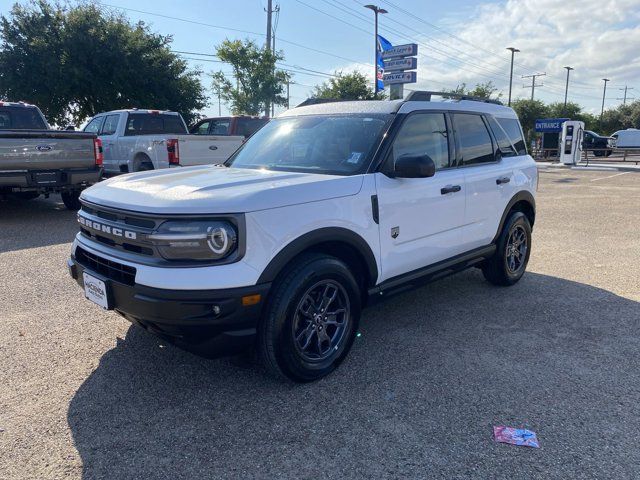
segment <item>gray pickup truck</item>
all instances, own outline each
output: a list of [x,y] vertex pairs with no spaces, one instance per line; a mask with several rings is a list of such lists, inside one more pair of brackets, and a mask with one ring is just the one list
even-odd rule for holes
[[72,211],[80,208],[79,197],[81,190],[101,180],[103,155],[101,143],[95,134],[79,132],[51,130],[40,110],[35,106],[20,102],[0,102],[0,198],[12,196],[28,200],[53,193],[60,193],[65,206]]

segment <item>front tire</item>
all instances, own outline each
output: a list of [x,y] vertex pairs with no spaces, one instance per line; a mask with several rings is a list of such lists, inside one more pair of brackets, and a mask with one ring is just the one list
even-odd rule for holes
[[531,250],[531,225],[526,215],[521,212],[513,212],[506,221],[498,240],[495,254],[483,264],[482,271],[485,279],[494,285],[509,286],[517,283],[524,274],[527,266]]
[[361,308],[360,291],[356,280],[346,264],[336,258],[321,254],[305,254],[297,259],[274,285],[269,302],[258,329],[258,352],[263,363],[270,373],[298,382],[308,382],[317,380],[329,374],[344,360],[352,345],[357,331]]
[[61,193],[61,197],[64,204],[68,210],[75,211],[79,210],[81,208],[81,204],[79,200],[80,195],[81,191],[65,191]]

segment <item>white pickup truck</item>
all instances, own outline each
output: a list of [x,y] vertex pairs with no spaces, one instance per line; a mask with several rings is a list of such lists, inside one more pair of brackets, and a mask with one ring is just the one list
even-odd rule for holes
[[84,128],[84,132],[96,134],[102,140],[104,155],[104,173],[115,174],[160,169],[178,166],[188,166],[224,163],[244,141],[243,136],[208,135],[190,135],[183,119],[178,112],[154,110],[131,109],[107,112],[96,115]]

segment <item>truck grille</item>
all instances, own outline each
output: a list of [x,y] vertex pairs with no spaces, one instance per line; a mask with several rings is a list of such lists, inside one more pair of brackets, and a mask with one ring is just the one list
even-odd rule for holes
[[132,286],[135,284],[136,269],[132,267],[104,258],[87,251],[80,247],[76,247],[75,258],[78,263],[84,267],[107,278],[117,282]]

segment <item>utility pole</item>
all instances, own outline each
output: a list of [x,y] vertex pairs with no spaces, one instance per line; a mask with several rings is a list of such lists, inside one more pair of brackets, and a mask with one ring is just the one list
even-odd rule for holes
[[[266,42],[265,47],[266,51],[271,52],[272,34],[272,15],[274,12],[272,5],[272,0],[268,0],[267,9],[266,8],[267,16],[267,23]],[[267,99],[265,107],[265,117],[269,118],[271,107],[271,103],[270,99]]]
[[[272,50],[275,54],[276,51],[276,49],[275,47],[276,43],[275,28],[273,32],[272,45]],[[275,102],[273,102],[271,106],[271,115],[272,117],[275,116]],[[278,7],[280,6],[276,6],[276,9],[280,8]]]
[[384,14],[388,13],[388,11],[375,5],[368,4],[364,6],[364,7],[373,11],[375,19],[374,40],[374,93],[377,97],[378,91],[378,84],[377,80],[378,72],[378,14]]
[[511,106],[512,90],[513,71],[514,57],[515,52],[520,52],[520,50],[514,47],[509,47],[506,49],[511,51],[511,59],[510,76],[509,91],[508,102],[508,106]]
[[544,73],[540,73],[529,75],[525,75],[521,77],[524,78],[530,78],[532,79],[531,86],[528,86],[524,85],[523,88],[531,88],[531,100],[534,100],[534,96],[535,88],[536,86],[540,87],[545,85],[541,84],[536,84],[536,78],[542,76],[546,76],[546,72]]
[[565,114],[566,110],[567,101],[568,93],[569,75],[570,71],[574,69],[575,68],[568,66],[563,67],[567,70],[566,82],[565,93],[564,104],[563,111],[563,115]]
[[624,91],[624,95],[623,98],[617,98],[617,100],[623,100],[623,105],[626,105],[627,95],[627,91],[630,90],[634,89],[634,87],[628,87],[626,84],[624,88],[620,88],[618,89]]
[[220,89],[218,86],[217,90],[218,102],[219,111],[219,115],[217,116],[221,117],[221,102]]
[[604,109],[605,100],[606,96],[606,90],[607,82],[611,81],[609,80],[611,79],[603,78],[604,84],[603,96],[601,112],[600,119],[599,125],[600,123],[600,129],[602,126],[602,121]]

